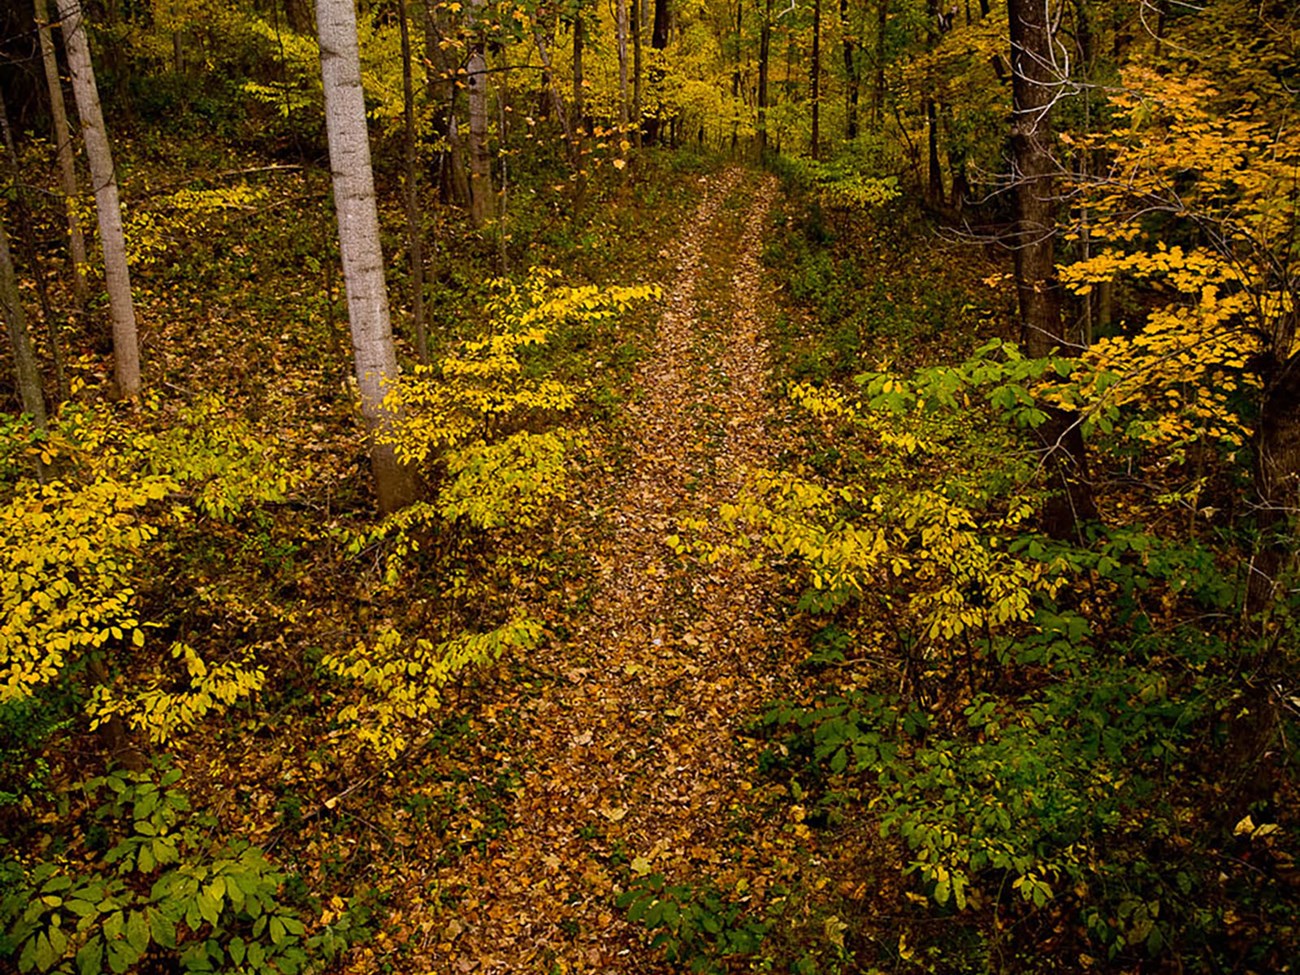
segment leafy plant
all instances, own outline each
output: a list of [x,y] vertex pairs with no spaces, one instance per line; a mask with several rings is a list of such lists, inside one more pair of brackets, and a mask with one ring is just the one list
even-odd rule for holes
[[345,947],[355,928],[347,913],[309,934],[301,913],[280,900],[287,875],[273,867],[262,850],[241,840],[223,844],[210,838],[211,820],[192,814],[187,796],[174,787],[181,776],[175,769],[140,773],[117,771],[84,783],[86,797],[103,800],[90,815],[101,841],[89,864],[61,858],[34,863],[4,860],[0,872],[10,880],[0,901],[0,957],[8,957],[20,972],[127,973],[164,958],[184,972],[237,971],[286,975],[313,969]]
[[660,874],[648,874],[634,879],[629,887],[616,898],[616,905],[626,910],[628,921],[642,924],[650,935],[650,948],[661,950],[667,962],[697,973],[723,972],[722,959],[756,954],[767,931],[767,924],[746,917],[743,906],[732,902],[712,887],[686,884],[668,885]]

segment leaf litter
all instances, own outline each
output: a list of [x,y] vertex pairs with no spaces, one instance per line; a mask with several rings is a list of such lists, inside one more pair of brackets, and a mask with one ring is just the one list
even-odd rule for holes
[[[782,694],[804,652],[780,609],[778,577],[752,565],[682,563],[666,541],[680,518],[705,516],[736,496],[747,470],[774,458],[764,324],[773,313],[774,291],[760,263],[764,231],[779,190],[775,178],[733,168],[701,180],[701,199],[669,255],[675,278],[665,284],[665,300],[652,351],[637,365],[626,431],[626,464],[615,477],[585,486],[581,503],[605,512],[603,529],[585,540],[597,575],[589,605],[569,608],[565,638],[548,641],[525,665],[538,678],[521,691],[518,682],[481,680],[465,695],[472,736],[456,760],[472,781],[454,783],[453,796],[464,800],[442,832],[410,830],[390,911],[395,933],[382,936],[376,949],[393,940],[406,946],[392,966],[418,972],[640,972],[662,967],[613,904],[628,879],[654,871],[676,881],[704,878],[759,901],[766,883],[758,867],[813,841],[784,819],[764,814],[751,747],[737,732],[767,702]],[[433,756],[426,772],[430,797],[452,787]],[[353,955],[356,971],[375,965],[374,948]],[[484,800],[482,787],[495,782],[495,799]]]

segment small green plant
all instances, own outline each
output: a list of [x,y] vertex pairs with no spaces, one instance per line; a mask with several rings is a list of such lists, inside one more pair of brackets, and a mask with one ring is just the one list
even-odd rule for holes
[[649,874],[638,878],[615,900],[618,906],[626,910],[629,921],[642,924],[651,935],[650,948],[661,950],[669,963],[683,966],[694,973],[716,973],[724,971],[721,960],[730,957],[757,954],[768,927],[765,923],[748,918],[741,905],[733,902],[711,886],[686,884],[668,885],[660,874]]
[[260,848],[243,841],[220,842],[211,837],[214,821],[193,813],[187,796],[175,788],[180,772],[162,769],[151,772],[116,771],[83,784],[89,800],[103,799],[93,811],[83,842],[98,852],[90,864],[64,857],[33,864],[11,859],[0,861],[0,876],[6,880],[6,892],[0,899],[0,958],[16,962],[17,971],[92,974],[109,971],[119,975],[164,962],[183,972],[241,972],[257,975],[294,975],[336,955],[355,930],[348,913],[310,933],[301,912],[282,901],[280,893],[288,878],[271,863]]

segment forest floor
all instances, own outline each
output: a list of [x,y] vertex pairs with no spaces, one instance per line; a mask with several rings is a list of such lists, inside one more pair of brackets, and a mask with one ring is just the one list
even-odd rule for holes
[[[676,239],[655,344],[637,366],[618,473],[578,493],[605,529],[587,542],[599,574],[588,605],[571,607],[571,629],[530,658],[529,668],[544,676],[531,693],[477,688],[474,724],[483,760],[509,756],[509,768],[482,768],[482,779],[508,780],[495,810],[500,827],[489,841],[449,858],[441,840],[406,851],[406,898],[395,908],[408,924],[404,970],[443,972],[645,971],[654,957],[634,948],[638,938],[614,904],[614,895],[632,876],[658,872],[673,882],[700,876],[761,902],[763,872],[746,869],[745,858],[761,857],[766,863],[807,829],[763,814],[752,749],[737,731],[771,699],[803,655],[779,610],[779,584],[763,570],[721,562],[710,567],[683,564],[665,541],[682,517],[710,512],[734,497],[748,468],[771,462],[769,377],[763,326],[774,312],[774,289],[760,263],[764,232],[778,189],[775,177],[732,168],[699,180],[701,199]],[[448,910],[421,912],[418,903],[434,893]],[[447,786],[434,781],[430,797]]]

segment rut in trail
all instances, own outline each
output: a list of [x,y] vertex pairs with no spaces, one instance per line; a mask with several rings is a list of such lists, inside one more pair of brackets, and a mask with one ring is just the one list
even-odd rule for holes
[[665,542],[683,515],[707,513],[734,496],[745,468],[768,461],[771,449],[765,430],[767,369],[762,331],[770,289],[759,263],[763,234],[777,189],[775,179],[732,168],[702,182],[703,200],[680,234],[655,347],[635,373],[640,400],[632,406],[630,468],[606,499],[612,530],[593,543],[601,578],[590,614],[569,641],[544,662],[558,678],[497,722],[503,748],[522,750],[535,758],[508,812],[512,827],[483,853],[464,856],[435,875],[442,891],[458,899],[454,922],[427,942],[431,971],[496,972],[626,972],[655,970],[655,963],[612,903],[617,859],[639,857],[671,881],[720,878],[739,868],[731,852],[779,825],[742,821],[753,760],[741,754],[735,729],[776,694],[783,644],[770,581],[742,568],[681,568]]

